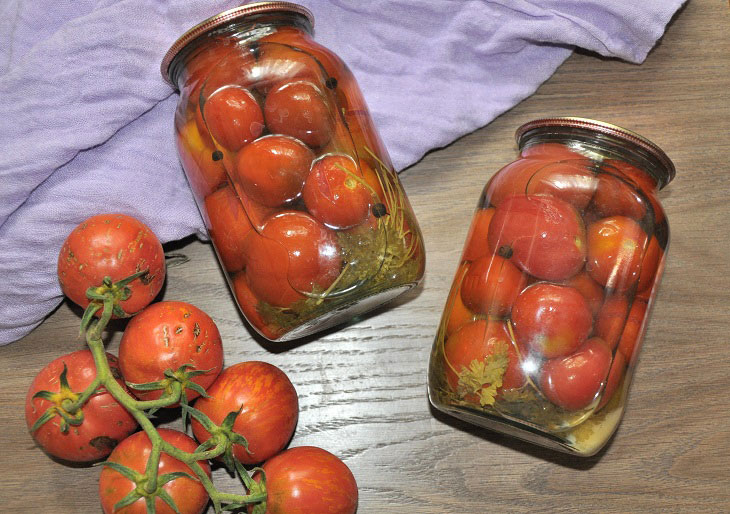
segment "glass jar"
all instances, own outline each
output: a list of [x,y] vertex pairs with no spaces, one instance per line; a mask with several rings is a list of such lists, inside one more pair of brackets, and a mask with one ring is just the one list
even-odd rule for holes
[[608,441],[620,422],[650,309],[664,265],[669,235],[667,220],[655,194],[675,177],[674,165],[660,148],[633,132],[601,122],[578,118],[549,118],[526,123],[516,131],[520,157],[497,172],[486,184],[476,209],[430,357],[429,392],[430,402],[441,411],[479,425],[551,448],[583,456],[594,455]]
[[415,286],[423,277],[425,258],[422,236],[400,182],[372,122],[365,101],[351,72],[337,56],[312,40],[313,15],[300,5],[280,1],[249,4],[220,13],[189,30],[170,48],[162,63],[162,75],[181,92],[174,123],[182,165],[227,279],[242,313],[258,332],[271,341],[291,340],[327,328],[374,308]]

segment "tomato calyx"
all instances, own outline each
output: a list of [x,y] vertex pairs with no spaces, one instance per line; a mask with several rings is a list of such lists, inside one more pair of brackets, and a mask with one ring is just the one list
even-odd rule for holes
[[120,306],[120,302],[124,301],[130,298],[132,291],[129,284],[138,278],[144,284],[150,283],[155,276],[149,275],[149,270],[143,270],[135,273],[116,282],[113,282],[111,276],[105,276],[102,282],[102,285],[89,287],[86,292],[86,297],[91,301],[83,313],[81,325],[81,334],[83,335],[90,324],[92,319],[99,311],[106,312],[111,311],[112,315],[118,318],[127,318],[134,314],[125,312]]
[[71,426],[78,426],[82,424],[84,419],[82,408],[88,398],[97,392],[100,382],[98,379],[91,383],[87,389],[80,393],[74,392],[70,387],[67,378],[68,369],[65,363],[63,369],[59,377],[59,383],[60,387],[58,392],[53,392],[45,390],[39,391],[33,395],[33,399],[40,398],[51,402],[53,405],[47,409],[41,417],[34,423],[30,429],[30,433],[33,433],[43,425],[57,416],[61,417],[59,428],[62,433],[67,433]]
[[184,472],[172,472],[157,476],[156,483],[153,491],[148,491],[146,487],[148,480],[145,474],[140,473],[128,467],[115,462],[105,461],[100,464],[116,471],[135,484],[135,488],[113,506],[115,511],[121,509],[134,503],[141,498],[144,498],[148,514],[154,514],[156,511],[156,504],[155,499],[158,497],[166,503],[176,514],[180,512],[172,497],[162,488],[165,484],[182,477],[186,477],[192,480],[199,481],[196,477]]
[[224,451],[219,455],[229,472],[234,475],[236,471],[246,471],[243,468],[239,469],[240,465],[239,461],[233,457],[233,446],[237,444],[241,445],[249,453],[248,441],[241,435],[234,431],[234,424],[236,419],[242,411],[243,405],[237,411],[233,411],[226,415],[220,426],[212,422],[208,416],[199,410],[187,405],[182,405],[183,412],[187,411],[190,416],[198,421],[210,433],[210,438],[199,446],[197,451],[203,451],[224,446]]

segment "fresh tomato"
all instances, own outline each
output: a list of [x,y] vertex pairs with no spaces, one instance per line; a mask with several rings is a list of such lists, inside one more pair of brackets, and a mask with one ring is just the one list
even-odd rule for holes
[[628,363],[634,363],[637,352],[636,348],[644,334],[646,313],[648,308],[647,302],[636,297],[633,302],[627,318],[623,332],[618,343],[618,348],[624,355]]
[[296,211],[283,211],[268,220],[261,234],[252,232],[247,239],[245,247],[247,262],[246,272],[250,288],[258,298],[272,305],[286,307],[305,296],[301,293],[316,290],[325,291],[339,275],[342,263],[341,250],[334,232],[326,227],[304,212]]
[[569,279],[560,283],[577,289],[587,300],[594,318],[598,313],[603,305],[604,295],[604,289],[588,275],[584,270]]
[[[214,92],[208,97],[203,105],[203,116],[207,129],[212,137],[222,146],[230,151],[236,152],[244,145],[260,136],[264,128],[264,119],[263,114],[254,96],[246,89],[235,86],[226,86]],[[199,130],[203,133],[204,127],[198,126]]]
[[[178,301],[165,301],[152,304],[134,317],[125,328],[119,347],[119,357],[121,369],[127,383],[140,384],[165,380],[165,371],[180,372],[179,378],[196,384],[205,389],[216,379],[223,367],[223,350],[219,331],[215,323],[205,312],[190,304]],[[162,396],[163,390],[144,391],[132,389],[134,393],[140,400],[153,400]],[[199,393],[190,387],[184,391],[188,400],[198,397]],[[185,374],[196,370],[205,372],[188,378]],[[190,366],[183,370],[179,369],[184,365]]]
[[620,294],[615,294],[607,297],[597,316],[594,328],[594,334],[606,342],[612,350],[615,349],[624,328],[624,324],[629,310],[629,302],[627,296]]
[[568,355],[574,351],[585,341],[591,330],[592,324],[592,314],[586,300],[580,292],[571,287],[540,282],[527,287],[516,299],[511,314],[511,320],[517,342],[548,359]]
[[271,340],[277,339],[281,334],[281,329],[273,325],[266,323],[257,308],[259,300],[251,290],[248,284],[248,280],[245,272],[241,272],[234,275],[232,281],[234,293],[239,307],[250,324],[260,333],[265,337]]
[[572,160],[565,160],[558,162],[552,162],[536,158],[520,159],[502,168],[490,181],[486,189],[486,195],[490,204],[496,207],[511,196],[520,195],[550,195],[560,199],[574,206],[577,210],[582,211],[589,203],[597,187],[597,179],[591,168],[592,163],[590,159],[575,155]]
[[479,258],[491,254],[487,238],[488,231],[495,209],[490,207],[485,209],[478,209],[474,215],[471,226],[469,229],[466,242],[463,253],[463,259],[469,261],[473,261]]
[[299,197],[315,154],[302,142],[289,136],[277,135],[269,135],[260,138],[244,147],[238,155],[235,173],[235,177],[244,192],[253,200],[266,206],[275,207]]
[[586,269],[593,279],[608,289],[621,293],[626,291],[636,284],[638,280],[642,262],[642,257],[647,240],[647,235],[635,220],[624,216],[614,216],[601,219],[589,225],[587,232],[588,250]]
[[[31,433],[36,443],[49,454],[60,459],[76,462],[91,462],[102,458],[109,454],[116,445],[136,429],[137,423],[130,413],[103,389],[90,397],[79,412],[84,416],[80,424],[70,424],[66,432],[62,432],[62,413],[72,418],[78,418],[78,414],[68,413],[64,407],[65,400],[74,401],[96,377],[96,367],[90,350],[81,350],[60,357],[51,362],[36,375],[28,391],[25,406],[25,416],[29,430],[51,407],[55,415]],[[117,381],[125,389],[117,359],[114,355],[107,353],[107,359]],[[49,391],[53,396],[49,398],[33,397],[41,391]],[[68,388],[64,388],[60,379],[65,367]]]
[[205,199],[205,209],[210,222],[209,233],[217,252],[226,271],[233,272],[243,269],[245,263],[243,245],[246,237],[253,228],[249,217],[235,191],[230,186],[225,186],[208,195]]
[[[108,276],[115,282],[147,269],[147,273],[129,283],[130,296],[118,304],[128,314],[133,314],[141,310],[154,300],[160,291],[165,280],[165,256],[160,242],[151,230],[141,222],[129,216],[121,214],[102,214],[90,218],[80,224],[69,234],[60,251],[58,261],[58,276],[63,293],[82,308],[86,308],[90,302],[86,295],[87,288],[101,286],[104,278]],[[98,315],[104,310],[100,309]]]
[[[262,467],[265,474],[267,494],[265,513],[276,514],[313,514],[317,513],[340,514],[353,514],[357,511],[358,497],[358,489],[356,481],[349,467],[333,454],[317,447],[303,446],[289,449],[268,460]],[[261,473],[255,473],[254,480],[260,481]]]
[[368,217],[371,203],[372,195],[364,180],[360,175],[353,159],[345,155],[327,155],[316,160],[305,182],[302,195],[306,207],[312,216],[326,225],[335,229],[346,229],[360,224]]
[[313,82],[294,80],[279,85],[267,94],[264,106],[264,114],[267,126],[272,133],[286,134],[296,138],[315,148],[325,145],[332,137],[334,120],[325,94]]
[[466,307],[474,312],[499,316],[504,316],[509,313],[515,300],[527,283],[526,276],[508,260],[495,255],[481,257],[473,262],[464,277],[461,288],[461,297]]
[[626,359],[621,351],[617,350],[613,358],[606,382],[606,384],[596,411],[601,409],[610,401],[622,379],[626,368]]
[[[116,511],[113,506],[133,491],[144,488],[144,483],[137,484],[111,467],[103,467],[99,479],[99,494],[104,514],[144,514],[148,512],[144,497]],[[182,476],[164,484],[162,488],[174,502],[180,514],[199,514],[205,511],[209,497],[202,483],[198,479]],[[119,464],[143,475],[151,453],[152,445],[146,432],[139,432],[121,441],[106,461]],[[191,453],[195,451],[198,445],[192,438],[179,431],[165,428],[156,428],[164,441],[185,452]],[[160,456],[158,468],[158,477],[170,473],[183,472],[195,477],[194,471],[184,463],[163,452]],[[171,514],[175,512],[163,499],[157,496],[154,501],[157,514]],[[197,461],[205,472],[210,478],[210,467],[207,461]]]
[[[226,368],[208,390],[209,398],[202,397],[195,401],[195,408],[204,413],[213,423],[220,425],[229,413],[241,410],[233,426],[234,431],[244,437],[248,443],[248,452],[242,445],[234,445],[233,449],[234,457],[244,464],[255,464],[265,461],[283,449],[292,437],[298,418],[298,399],[296,390],[287,376],[281,369],[268,363],[256,361],[245,361]],[[197,420],[193,419],[192,426],[195,437],[201,443],[210,438],[210,434]]]
[[469,268],[469,263],[464,261],[458,270],[454,282],[447,301],[447,311],[448,319],[446,323],[446,335],[449,336],[461,326],[474,319],[474,313],[469,310],[464,304],[461,297],[461,291],[463,279]]
[[[525,382],[525,376],[520,366],[519,358],[512,342],[505,322],[494,320],[477,320],[464,325],[447,338],[444,347],[446,379],[452,391],[464,394],[465,400],[479,405],[481,396],[493,383],[487,380],[491,377],[479,375],[484,369],[489,369],[486,365],[501,353],[507,357],[507,364],[501,376],[501,384],[493,394],[498,394],[503,391],[521,387]],[[459,384],[464,377],[464,387]],[[476,391],[473,385],[480,384]]]
[[592,209],[599,217],[620,216],[625,216],[636,220],[640,220],[647,214],[647,201],[644,195],[641,195],[632,184],[620,178],[608,173],[600,173],[598,176],[598,185],[592,200]]
[[599,338],[591,338],[584,342],[573,354],[548,360],[543,364],[540,379],[540,387],[544,395],[553,403],[567,410],[579,410],[589,406],[596,398],[601,390],[608,375],[612,359],[612,354],[607,344]]
[[572,205],[553,196],[525,195],[510,197],[498,206],[489,226],[488,239],[491,250],[508,259],[522,270],[538,278],[558,281],[567,279],[574,275],[583,267],[586,256],[586,237],[585,230],[581,217]]

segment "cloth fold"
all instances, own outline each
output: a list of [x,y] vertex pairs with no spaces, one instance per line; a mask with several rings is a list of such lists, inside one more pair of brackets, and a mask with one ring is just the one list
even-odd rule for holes
[[[196,233],[205,238],[205,230],[176,156],[172,125],[177,96],[159,75],[159,64],[166,50],[185,30],[212,15],[241,3],[224,0],[61,0],[45,4],[31,0],[5,0],[0,10],[0,219],[0,344],[17,340],[36,326],[63,300],[56,276],[56,257],[66,235],[83,219],[102,212],[123,212],[142,219],[164,243]],[[644,60],[684,0],[582,0],[432,0],[374,0],[369,2],[300,0],[315,14],[315,39],[341,56],[356,75],[397,171],[411,165],[431,149],[440,147],[482,126],[533,93],[577,47],[638,64]]]

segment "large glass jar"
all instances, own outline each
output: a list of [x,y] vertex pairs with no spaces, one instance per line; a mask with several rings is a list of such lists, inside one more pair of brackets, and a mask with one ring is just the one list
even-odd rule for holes
[[214,16],[185,33],[169,50],[162,63],[162,75],[181,92],[174,123],[180,158],[223,269],[242,313],[256,330],[271,341],[291,340],[337,324],[386,302],[417,284],[423,276],[425,255],[420,231],[398,178],[375,129],[358,86],[347,66],[333,53],[312,40],[312,14],[299,5],[282,2],[263,2],[245,5]]
[[663,267],[669,236],[667,220],[655,194],[674,177],[674,166],[664,152],[645,138],[614,125],[578,118],[555,118],[532,121],[519,128],[516,135],[521,156],[497,172],[488,182],[479,201],[431,353],[429,375],[429,399],[435,407],[458,418],[552,448],[583,456],[593,455],[608,441],[620,422],[647,319]]

